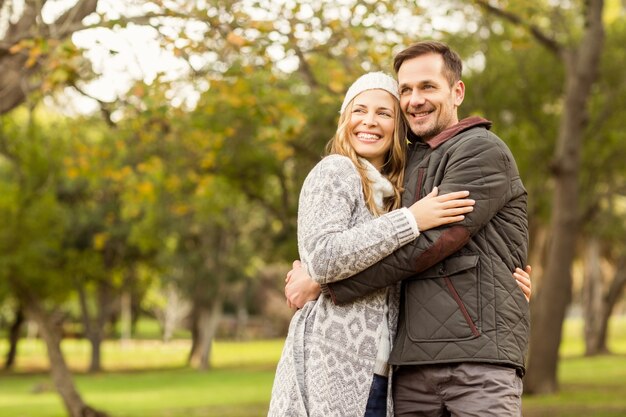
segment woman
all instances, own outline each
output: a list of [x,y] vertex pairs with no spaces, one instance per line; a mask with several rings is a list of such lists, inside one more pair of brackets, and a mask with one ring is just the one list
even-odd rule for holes
[[[327,148],[329,154],[309,173],[301,191],[298,216],[298,245],[301,258],[309,274],[319,283],[342,280],[375,263],[418,236],[419,231],[462,220],[474,203],[465,191],[438,196],[436,190],[409,208],[400,208],[406,150],[406,136],[395,80],[384,73],[368,73],[361,77],[350,87],[343,103],[337,131]],[[347,305],[336,306],[323,295],[306,305],[294,315],[276,374],[268,416],[367,416],[366,409],[374,375],[386,367],[397,316],[397,300],[383,289]],[[387,415],[391,415],[391,408],[387,407]]]

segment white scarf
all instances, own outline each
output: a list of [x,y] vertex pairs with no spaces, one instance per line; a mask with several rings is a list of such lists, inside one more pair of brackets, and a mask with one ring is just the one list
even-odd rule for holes
[[363,158],[359,158],[366,168],[366,173],[368,178],[371,182],[371,187],[373,194],[374,201],[378,208],[382,210],[384,208],[383,201],[384,197],[390,197],[394,195],[394,188],[390,181],[379,172],[370,162]]

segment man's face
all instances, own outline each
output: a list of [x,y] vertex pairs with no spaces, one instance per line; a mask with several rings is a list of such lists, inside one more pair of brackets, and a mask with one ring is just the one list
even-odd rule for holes
[[400,97],[400,104],[409,124],[410,129],[425,142],[431,139],[442,131],[458,122],[457,107],[462,103],[464,96],[464,85],[462,81],[456,81],[452,87],[443,74],[444,62],[440,54],[431,53],[404,61],[398,72],[398,77]]

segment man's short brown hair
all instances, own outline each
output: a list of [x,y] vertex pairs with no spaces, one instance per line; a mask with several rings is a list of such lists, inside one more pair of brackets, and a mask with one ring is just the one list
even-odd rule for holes
[[444,63],[443,73],[451,86],[457,81],[461,80],[462,70],[462,61],[457,53],[444,43],[436,41],[421,41],[411,45],[400,52],[394,58],[394,69],[397,74],[402,64],[406,61],[423,55],[432,53],[441,55],[443,59]]

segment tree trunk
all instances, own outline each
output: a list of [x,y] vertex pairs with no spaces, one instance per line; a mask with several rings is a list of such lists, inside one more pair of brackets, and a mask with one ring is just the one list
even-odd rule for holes
[[23,326],[24,320],[24,316],[23,309],[20,304],[16,309],[15,315],[15,319],[9,330],[9,336],[8,334],[9,344],[9,349],[6,356],[5,367],[6,370],[10,370],[14,367],[17,351],[17,347],[20,337],[21,330]]
[[132,296],[129,288],[125,288],[121,294],[120,305],[120,338],[122,346],[127,347],[130,342],[132,334]]
[[197,341],[190,357],[190,361],[191,365],[200,370],[209,370],[210,364],[212,342],[222,315],[223,300],[217,296],[213,301],[210,309],[205,306],[199,306],[197,310]]
[[61,338],[60,334],[37,301],[31,298],[28,303],[24,304],[26,312],[31,319],[37,323],[40,333],[46,344],[50,365],[51,377],[56,388],[63,401],[69,417],[107,417],[106,413],[96,410],[84,403],[73,382],[72,375],[69,370],[66,363],[60,346]]
[[575,253],[575,245],[579,228],[578,204],[579,200],[579,190],[578,177],[580,169],[580,155],[585,128],[588,123],[587,106],[591,88],[597,77],[603,43],[604,33],[602,20],[603,0],[588,0],[586,4],[586,24],[584,36],[578,48],[572,50],[566,49],[562,50],[562,57],[564,61],[566,78],[564,107],[556,145],[554,170],[555,188],[552,201],[552,218],[550,228],[551,241],[548,248],[548,256],[541,288],[534,298],[531,309],[532,320],[528,369],[525,381],[525,392],[530,393],[552,393],[558,390],[557,371],[558,357],[562,328],[566,310],[570,302],[572,285],[571,268]]
[[626,285],[626,255],[620,258],[616,264],[614,276],[606,290],[602,287],[595,290],[601,292],[593,296],[596,304],[593,309],[586,313],[585,322],[585,339],[586,347],[585,356],[591,356],[610,352],[607,345],[608,328],[608,324],[614,308],[622,293]]
[[248,326],[249,316],[245,298],[241,297],[237,304],[236,329],[236,336],[237,340],[247,340],[248,338],[247,330]]
[[606,341],[606,306],[604,302],[604,289],[603,276],[601,266],[601,254],[600,243],[598,237],[592,236],[588,236],[586,240],[584,260],[584,277],[582,293],[582,299],[584,326],[585,352],[585,356],[591,356],[607,352]]
[[178,288],[173,282],[169,282],[165,290],[166,305],[163,309],[159,309],[156,313],[157,317],[159,317],[161,324],[163,341],[168,342],[173,338],[175,330],[179,327],[181,320],[188,315],[190,310],[188,301],[182,297]]
[[100,280],[97,285],[97,310],[96,317],[92,319],[89,311],[86,292],[83,286],[79,285],[78,291],[81,308],[82,318],[85,336],[89,340],[91,347],[91,358],[88,372],[93,373],[102,371],[101,360],[101,346],[105,336],[105,328],[112,311],[112,292],[109,284]]
[[191,344],[190,351],[187,360],[188,365],[192,366],[193,359],[196,355],[196,351],[197,349],[199,336],[198,331],[198,319],[199,313],[197,305],[194,302],[190,315],[190,320]]

